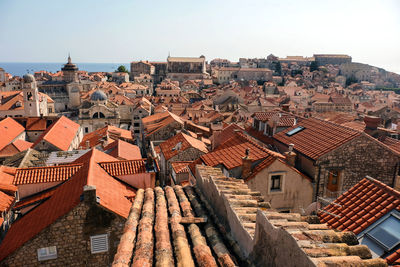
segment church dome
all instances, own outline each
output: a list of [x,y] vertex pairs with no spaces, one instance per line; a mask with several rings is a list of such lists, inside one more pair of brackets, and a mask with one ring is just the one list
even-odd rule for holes
[[100,90],[95,90],[97,91],[93,92],[90,98],[91,101],[103,101],[107,100],[107,96],[104,92]]
[[33,75],[31,74],[25,74],[23,77],[24,83],[30,83],[35,82],[35,79]]

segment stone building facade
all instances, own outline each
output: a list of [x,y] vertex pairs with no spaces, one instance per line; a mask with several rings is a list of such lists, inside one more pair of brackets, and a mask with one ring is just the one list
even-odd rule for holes
[[199,158],[202,155],[206,153],[193,147],[191,147],[179,153],[171,158],[167,160],[165,158],[163,153],[160,153],[160,158],[161,176],[166,182],[172,171],[172,167],[171,163],[173,162],[180,161],[193,161]]
[[209,74],[206,71],[206,64],[204,55],[198,58],[192,57],[167,57],[167,78],[172,80],[176,80],[182,82],[186,80],[190,80],[203,79],[209,78]]
[[[309,176],[313,179],[314,187],[314,202],[318,196],[330,198],[336,198],[356,184],[368,175],[373,177],[377,177],[378,180],[390,186],[394,185],[398,178],[397,174],[399,167],[400,156],[395,152],[377,140],[363,133],[357,137],[326,153],[317,159],[312,159],[300,153],[296,156],[296,167],[301,171]],[[274,143],[280,151],[287,151],[287,147],[285,147],[280,143]]]
[[314,56],[315,62],[319,65],[317,66],[321,66],[329,64],[335,65],[339,65],[352,62],[352,60],[351,56],[338,54],[314,54]]
[[131,62],[131,75],[132,79],[135,77],[139,76],[142,74],[150,75],[154,75],[155,71],[155,67],[150,63],[147,61],[140,61],[138,62]]
[[315,178],[318,194],[330,197],[330,193],[328,188],[329,179],[333,172],[337,171],[339,174],[339,193],[345,192],[355,185],[368,175],[373,177],[377,177],[378,180],[392,187],[397,179],[398,167],[400,156],[382,144],[366,134],[363,134],[358,137],[336,149],[319,158],[316,163]]
[[[0,264],[1,267],[22,266],[110,266],[117,248],[118,242],[122,233],[124,224],[126,219],[108,211],[100,206],[96,204],[96,197],[91,194],[96,190],[84,191],[84,201],[81,202],[65,215],[61,217],[3,260]],[[91,251],[91,236],[100,235],[107,234],[108,251],[94,254]],[[51,247],[56,246],[56,258],[40,261],[38,259],[38,249]]]

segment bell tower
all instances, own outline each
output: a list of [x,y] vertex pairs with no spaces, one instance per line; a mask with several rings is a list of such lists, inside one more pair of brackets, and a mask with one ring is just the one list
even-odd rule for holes
[[36,81],[33,75],[31,74],[27,74],[23,76],[23,87],[22,85],[25,116],[30,117],[39,117],[40,115],[40,108],[39,104],[40,100],[39,98],[39,94]]
[[68,55],[68,61],[61,70],[62,70],[63,74],[63,80],[68,83],[74,82],[78,82],[78,67],[74,64],[72,62],[70,55]]

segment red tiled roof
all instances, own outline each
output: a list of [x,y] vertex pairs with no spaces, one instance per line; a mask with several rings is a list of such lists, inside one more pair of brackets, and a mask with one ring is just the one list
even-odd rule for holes
[[12,156],[31,147],[33,144],[33,143],[18,139],[4,147],[0,152],[0,157],[7,157]]
[[38,194],[33,195],[19,201],[14,205],[13,209],[17,209],[28,206],[35,203],[45,200],[52,196],[54,193],[56,188],[54,188],[50,190],[47,190]]
[[106,162],[102,162],[99,164],[109,175],[114,176],[127,175],[141,173],[145,173],[146,171],[146,159],[140,159],[138,160],[128,160],[120,161]]
[[379,138],[380,141],[389,147],[393,150],[399,153],[400,153],[400,140],[395,139],[390,137],[386,137],[382,138]]
[[[361,135],[361,132],[333,123],[314,118],[309,118],[300,121],[297,125],[278,133],[273,136],[274,139],[284,144],[288,145],[292,143],[294,144],[294,149],[299,152],[315,160],[326,153],[331,151],[336,148],[358,136]],[[305,128],[299,132],[287,137],[286,133],[300,126]]]
[[5,166],[1,165],[3,166],[0,166],[0,184],[12,185],[13,184],[14,176],[16,172],[16,168]]
[[87,141],[89,141],[89,145],[91,149],[92,148],[102,143],[102,139],[108,139],[105,141],[109,141],[110,135],[117,137],[115,138],[119,137],[126,140],[133,140],[131,132],[128,130],[123,129],[113,126],[109,125],[104,127],[87,134],[83,136],[82,140],[79,146],[82,148],[87,148]]
[[235,135],[237,131],[243,131],[245,130],[236,124],[230,124],[223,128],[223,129],[218,135],[214,137],[214,142],[219,145],[223,143],[224,140],[228,140]]
[[34,148],[38,144],[43,140],[44,140],[63,151],[67,151],[70,147],[71,143],[77,134],[80,128],[80,125],[76,123],[64,116],[62,116],[56,121],[46,129],[46,130],[36,141],[33,146]]
[[91,185],[96,187],[96,195],[99,197],[100,205],[113,212],[123,217],[127,218],[132,203],[127,199],[135,194],[135,190],[121,183],[109,175],[99,166],[98,162],[115,160],[114,158],[100,151],[93,149],[75,161],[75,163],[83,163],[83,165],[73,177],[58,187],[50,198],[18,220],[14,222],[8,231],[0,246],[0,261],[20,247],[62,216],[66,214],[74,208],[79,202],[85,185]]
[[11,206],[15,199],[14,197],[4,193],[1,190],[0,192],[0,212],[7,211]]
[[105,147],[104,146],[104,151],[108,154],[116,158],[124,160],[133,160],[142,159],[140,148],[137,146],[129,143],[119,139],[111,143]]
[[45,183],[63,181],[67,180],[73,176],[82,166],[82,164],[72,164],[68,165],[55,166],[43,167],[34,167],[17,169],[15,176],[13,181],[14,185],[28,184],[39,183]]
[[[181,132],[181,133],[178,134],[165,141],[159,145],[162,153],[163,153],[165,159],[168,160],[170,159],[181,152],[191,147],[203,152],[203,153],[207,153],[208,151],[207,146],[201,141],[192,137]],[[180,143],[180,148],[176,146]]]
[[[331,204],[324,208],[324,210],[332,214],[321,212],[318,215],[322,223],[327,223],[329,227],[343,231],[345,230],[354,232],[357,235],[367,228],[377,220],[389,212],[394,209],[400,211],[400,192],[399,192],[377,180],[367,177],[362,180],[338,198]],[[330,214],[338,215],[337,217]],[[341,206],[335,205],[335,203],[340,205]]]
[[256,112],[251,116],[254,118],[260,121],[265,122],[269,121],[270,119],[276,115],[279,115],[280,113],[280,121],[279,121],[282,125],[283,126],[287,124],[289,126],[293,126],[293,125],[295,121],[295,116],[292,114],[285,112],[281,110],[275,110],[273,111],[260,112]]
[[174,162],[171,162],[171,165],[176,174],[180,173],[184,173],[189,172],[189,164],[193,162],[194,161],[178,161]]
[[262,132],[258,131],[252,127],[247,127],[245,130],[249,135],[266,144],[273,144],[273,140],[272,138],[268,136],[263,134]]
[[28,118],[26,122],[26,130],[29,131],[45,131],[47,126],[47,119],[42,118],[38,117],[34,117],[32,118]]
[[240,132],[236,132],[234,136],[219,146],[218,149],[203,155],[199,158],[207,165],[212,166],[223,164],[227,169],[231,169],[242,165],[242,159],[245,155],[246,149],[250,149],[250,158],[254,161],[266,158],[270,156],[279,157],[284,157],[277,153],[262,147],[257,144],[251,140],[251,138]]
[[0,121],[0,137],[1,135],[0,142],[0,150],[2,149],[9,144],[22,133],[25,131],[24,127],[22,126],[17,122],[13,119],[9,117],[8,117]]

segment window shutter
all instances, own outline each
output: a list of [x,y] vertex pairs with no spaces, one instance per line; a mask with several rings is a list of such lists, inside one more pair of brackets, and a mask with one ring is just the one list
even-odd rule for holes
[[108,251],[108,238],[107,234],[103,234],[101,235],[92,236],[90,237],[91,241],[91,253],[93,254],[97,253],[106,252]]

